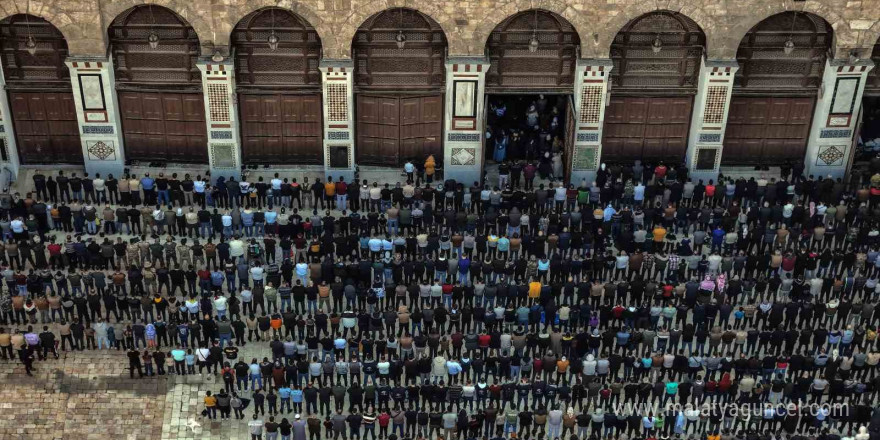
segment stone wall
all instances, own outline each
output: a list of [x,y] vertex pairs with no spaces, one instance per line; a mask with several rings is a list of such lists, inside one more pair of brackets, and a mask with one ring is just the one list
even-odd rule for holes
[[[706,33],[709,59],[733,59],[742,36],[753,26],[768,16],[787,10],[806,10],[825,18],[835,30],[835,58],[846,58],[850,49],[857,48],[865,59],[880,35],[880,0],[808,0],[804,2],[755,0],[435,0],[428,1],[392,0],[155,0],[151,3],[170,8],[189,21],[198,34],[205,54],[213,53],[215,45],[222,48],[228,45],[230,31],[241,18],[255,9],[273,5],[291,9],[309,21],[321,36],[325,58],[350,58],[350,43],[359,25],[370,16],[386,8],[403,6],[417,9],[435,19],[446,32],[450,56],[482,56],[486,39],[496,25],[510,15],[522,10],[540,8],[556,12],[571,22],[580,33],[583,58],[607,58],[610,43],[617,31],[631,19],[655,9],[679,11],[696,21]],[[118,14],[141,1],[135,0],[31,0],[29,8],[32,14],[43,17],[59,28],[67,38],[71,56],[106,55],[106,29]],[[4,17],[28,10],[28,0],[0,0],[0,14]]]

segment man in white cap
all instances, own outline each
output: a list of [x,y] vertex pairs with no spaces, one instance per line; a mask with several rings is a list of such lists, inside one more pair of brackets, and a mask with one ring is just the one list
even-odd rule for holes
[[300,414],[295,414],[295,420],[292,425],[292,440],[306,440],[307,436],[306,432],[307,426],[306,422],[302,419]]

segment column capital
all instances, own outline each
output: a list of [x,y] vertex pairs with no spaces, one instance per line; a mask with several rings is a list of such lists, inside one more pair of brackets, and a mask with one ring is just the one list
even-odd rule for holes
[[729,69],[733,72],[737,71],[740,67],[738,62],[734,59],[711,59],[703,58],[703,65],[705,68],[716,69]]
[[459,65],[477,65],[490,66],[490,60],[486,57],[462,56],[450,56],[446,58],[445,64],[446,66]]
[[196,62],[196,67],[203,73],[234,72],[234,60],[225,57],[222,61],[216,61],[209,59],[201,59]]
[[69,56],[65,59],[65,63],[69,66],[76,62],[78,66],[80,62],[81,63],[105,63],[111,60],[109,56],[80,55],[73,55]]
[[872,59],[868,58],[869,59],[858,59],[854,60],[844,59],[829,59],[827,64],[831,67],[842,68],[853,67],[852,72],[866,72],[875,67],[875,64]]
[[596,66],[601,67],[605,70],[610,70],[614,67],[613,60],[606,58],[578,58],[577,61],[577,66]]
[[332,72],[336,69],[340,69],[344,72],[349,69],[354,70],[354,60],[350,59],[336,59],[322,58],[319,63],[319,70],[325,73]]

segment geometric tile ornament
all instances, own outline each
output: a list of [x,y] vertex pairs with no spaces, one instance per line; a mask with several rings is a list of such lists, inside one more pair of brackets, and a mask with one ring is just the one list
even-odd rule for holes
[[845,152],[846,146],[837,146],[831,145],[829,146],[824,146],[820,147],[817,157],[817,165],[822,166],[839,166],[843,165],[843,160],[846,156]]
[[348,122],[348,92],[347,85],[343,84],[327,84],[327,98],[328,118],[329,122]]
[[597,161],[598,163],[598,148],[587,146],[575,146],[572,161],[572,169],[576,171],[594,170],[598,168]]
[[116,160],[116,152],[112,141],[87,141],[87,151],[90,160],[105,161],[111,160]]
[[475,165],[475,159],[476,157],[474,148],[451,148],[451,164],[459,166]]
[[234,150],[235,146],[234,144],[217,143],[211,143],[211,160],[212,158],[214,168],[236,168],[236,162]]
[[580,110],[579,118],[579,122],[585,124],[598,124],[604,95],[602,86],[584,86],[582,90]]
[[707,92],[703,120],[703,124],[719,124],[723,122],[723,118],[727,96],[727,87],[723,86],[709,86]]

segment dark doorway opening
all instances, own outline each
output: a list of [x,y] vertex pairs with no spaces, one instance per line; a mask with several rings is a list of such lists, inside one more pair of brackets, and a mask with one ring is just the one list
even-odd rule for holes
[[487,134],[485,156],[488,163],[499,163],[503,161],[523,161],[538,162],[546,160],[553,161],[554,156],[561,156],[564,151],[566,136],[567,111],[570,99],[570,95],[530,94],[495,94],[488,96],[486,127]]
[[857,154],[854,161],[868,161],[880,154],[880,95],[875,96],[864,96],[862,103],[861,118],[857,125]]

